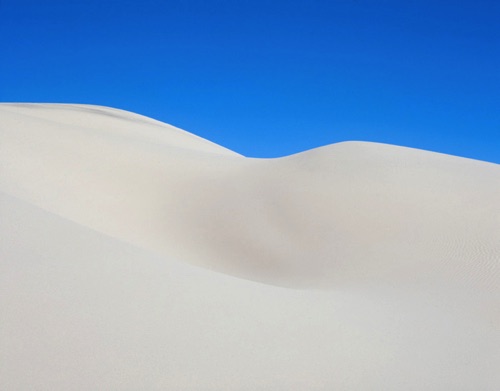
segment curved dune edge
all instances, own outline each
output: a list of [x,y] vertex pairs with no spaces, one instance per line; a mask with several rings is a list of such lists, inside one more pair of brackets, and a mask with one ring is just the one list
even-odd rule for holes
[[0,333],[0,389],[157,389],[190,390],[344,389],[349,390],[444,389],[497,390],[500,384],[496,369],[499,357],[498,310],[500,247],[500,170],[499,165],[413,149],[365,142],[340,143],[277,159],[250,159],[167,124],[121,110],[89,105],[0,104],[0,232],[4,240],[0,247],[0,318],[4,320]]

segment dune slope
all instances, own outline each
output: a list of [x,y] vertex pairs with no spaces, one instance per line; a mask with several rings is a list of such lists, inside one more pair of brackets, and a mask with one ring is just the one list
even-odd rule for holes
[[0,319],[0,389],[45,389],[298,390],[499,389],[500,379],[496,371],[499,361],[500,166],[493,164],[407,148],[364,142],[339,143],[279,159],[250,159],[171,126],[130,112],[89,105],[0,104]]

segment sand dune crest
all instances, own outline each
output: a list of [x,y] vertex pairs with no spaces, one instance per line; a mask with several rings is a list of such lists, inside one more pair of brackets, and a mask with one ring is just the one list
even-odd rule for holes
[[494,164],[408,148],[365,142],[340,143],[277,159],[250,159],[170,125],[121,110],[89,105],[0,104],[0,270],[0,319],[0,389],[21,389],[304,390],[497,389],[500,342],[498,317],[500,246],[500,167]]

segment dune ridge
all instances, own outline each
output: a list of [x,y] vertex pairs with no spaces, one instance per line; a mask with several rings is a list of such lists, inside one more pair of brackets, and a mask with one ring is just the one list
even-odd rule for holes
[[500,362],[499,307],[500,221],[500,167],[495,164],[414,149],[367,142],[344,142],[277,159],[251,159],[162,122],[121,110],[90,105],[0,104],[0,185],[2,294],[0,316],[7,321],[0,328],[0,389],[48,389],[303,390],[360,390],[441,389],[496,390],[500,380],[495,370]]

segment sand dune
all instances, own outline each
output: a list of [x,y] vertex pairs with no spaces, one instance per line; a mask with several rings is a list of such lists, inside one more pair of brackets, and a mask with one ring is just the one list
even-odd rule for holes
[[500,386],[499,268],[500,260],[500,167],[494,164],[408,148],[365,142],[340,143],[277,159],[251,159],[169,125],[135,114],[105,107],[82,105],[0,104],[0,389],[74,390],[424,390],[497,390]]

